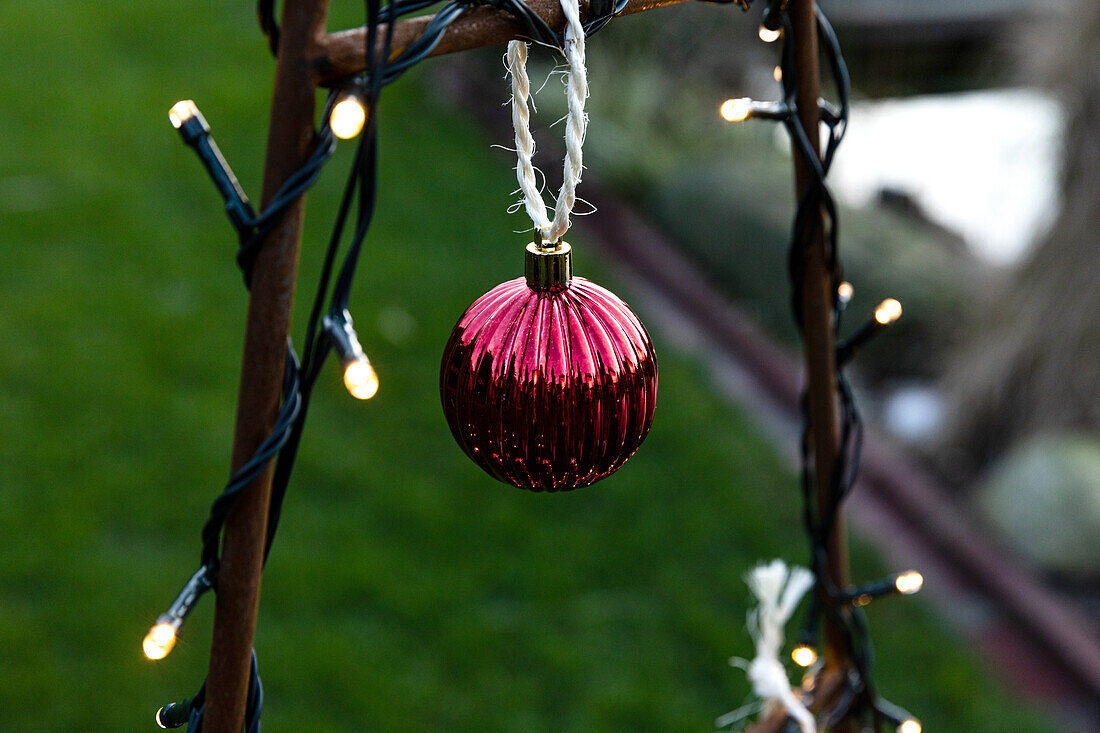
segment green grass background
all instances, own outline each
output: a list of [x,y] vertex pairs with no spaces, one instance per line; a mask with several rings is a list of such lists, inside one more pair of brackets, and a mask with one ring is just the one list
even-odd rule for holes
[[[360,334],[381,375],[382,389],[368,405],[346,397],[333,366],[322,377],[264,588],[257,644],[267,695],[264,724],[272,731],[709,731],[714,718],[744,701],[748,683],[725,659],[750,653],[742,576],[758,558],[804,559],[794,478],[747,420],[715,396],[702,368],[658,339],[662,371],[657,421],[645,446],[619,474],[594,487],[567,495],[531,495],[489,480],[454,447],[438,407],[437,360],[453,322],[472,299],[520,270],[522,218],[504,214],[514,184],[507,157],[415,74],[384,94],[379,209],[352,302]],[[233,260],[234,239],[211,186],[166,121],[167,108],[179,97],[195,97],[248,191],[258,192],[272,67],[250,3],[82,3],[0,4],[5,69],[0,78],[0,731],[150,730],[157,706],[195,693],[206,670],[212,602],[203,602],[169,659],[153,664],[140,655],[140,637],[197,565],[200,523],[226,477],[246,299]],[[1050,731],[1033,712],[1020,709],[918,600],[894,600],[871,607],[882,691],[923,718],[929,731]],[[346,144],[310,197],[296,323],[299,329],[352,150]],[[870,551],[856,547],[857,577],[882,572]],[[579,243],[579,270],[615,287]],[[359,8],[339,5],[335,25],[357,23]]]

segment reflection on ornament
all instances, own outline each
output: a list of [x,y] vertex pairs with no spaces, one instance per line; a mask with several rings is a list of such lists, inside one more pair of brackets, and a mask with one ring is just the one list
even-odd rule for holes
[[445,349],[441,369],[441,395],[446,419],[460,447],[491,476],[509,484],[536,491],[563,491],[585,486],[613,473],[636,451],[651,427],[657,391],[657,359],[648,333],[625,303],[609,291],[585,279],[571,277],[570,246],[562,242],[552,250],[529,244],[526,255],[526,276],[501,284],[477,300],[459,320]]

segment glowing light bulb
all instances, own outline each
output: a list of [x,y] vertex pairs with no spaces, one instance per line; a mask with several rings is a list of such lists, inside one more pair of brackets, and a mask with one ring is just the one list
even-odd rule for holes
[[751,100],[748,98],[740,98],[736,99],[727,99],[720,107],[720,113],[723,118],[730,122],[738,122],[743,121],[748,118],[751,112]]
[[778,82],[782,81],[783,75],[781,66],[776,65],[773,70],[773,76],[774,80]]
[[351,395],[358,399],[366,400],[371,398],[378,392],[379,382],[376,372],[368,361],[364,359],[350,362],[346,367],[344,373],[344,384]]
[[882,301],[876,309],[874,316],[876,321],[882,325],[887,325],[897,320],[900,316],[902,312],[902,307],[899,301],[893,298]]
[[851,300],[854,294],[854,288],[849,282],[845,281],[840,283],[837,289],[838,297],[846,303]]
[[792,651],[791,656],[793,661],[798,665],[802,667],[808,667],[814,664],[817,660],[818,656],[816,652],[812,647],[803,644],[796,647]]
[[177,638],[176,629],[170,623],[159,623],[151,628],[143,641],[143,651],[146,657],[151,660],[159,660],[167,656],[173,649]]
[[898,576],[895,580],[895,586],[900,593],[907,595],[913,594],[921,590],[923,583],[923,578],[922,574],[916,571],[908,571]]
[[360,133],[364,126],[366,118],[366,110],[357,98],[348,95],[334,106],[330,114],[329,123],[334,134],[341,139],[350,139],[355,137]]
[[179,129],[185,121],[197,114],[197,108],[192,100],[181,100],[176,103],[170,108],[169,115],[170,121],[174,128]]
[[911,718],[902,722],[897,729],[898,733],[921,733],[922,729],[921,724],[916,720]]
[[767,43],[771,43],[777,40],[781,34],[779,30],[772,30],[761,24],[758,31],[758,35],[761,40]]

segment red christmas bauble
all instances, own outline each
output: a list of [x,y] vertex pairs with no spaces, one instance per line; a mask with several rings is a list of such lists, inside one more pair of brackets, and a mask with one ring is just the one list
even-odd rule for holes
[[615,472],[637,450],[651,427],[657,391],[657,365],[654,347],[644,327],[623,300],[596,284],[570,274],[569,245],[562,242],[556,249],[544,250],[533,244],[527,247],[526,276],[501,284],[475,301],[458,321],[443,354],[440,382],[443,407],[450,429],[462,449],[491,476],[518,487],[538,491],[564,491],[586,486]]

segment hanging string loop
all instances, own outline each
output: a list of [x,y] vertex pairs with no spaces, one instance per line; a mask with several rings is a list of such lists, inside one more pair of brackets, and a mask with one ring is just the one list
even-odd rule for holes
[[580,17],[579,0],[560,0],[566,19],[566,30],[561,50],[567,63],[566,78],[567,107],[565,139],[566,146],[562,186],[555,201],[554,216],[551,220],[537,182],[533,161],[535,145],[530,129],[530,114],[533,107],[530,97],[530,82],[526,67],[529,44],[523,41],[509,41],[506,57],[506,64],[511,81],[512,99],[512,115],[517,156],[516,172],[524,207],[543,245],[556,245],[570,228],[570,216],[576,201],[576,188],[580,181],[583,169],[582,152],[588,121],[584,108],[589,91],[585,63],[585,32]]

